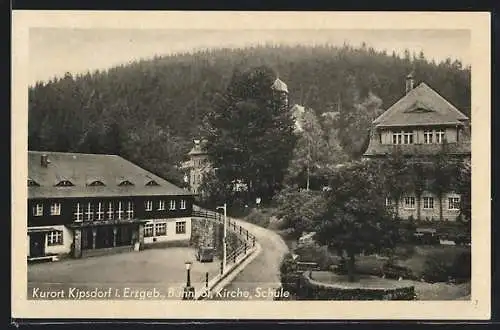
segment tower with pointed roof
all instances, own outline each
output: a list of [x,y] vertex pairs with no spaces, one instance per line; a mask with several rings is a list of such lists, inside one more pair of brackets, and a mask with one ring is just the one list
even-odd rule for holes
[[280,103],[280,107],[285,111],[288,109],[289,105],[289,98],[288,100],[289,93],[287,84],[282,81],[278,76],[274,82],[271,87],[273,91],[275,99],[279,101]]
[[190,189],[194,194],[200,194],[200,187],[202,183],[204,174],[210,171],[211,167],[209,163],[208,154],[205,148],[206,141],[202,139],[194,139],[194,144],[192,148],[188,154],[189,160],[188,170],[189,172],[188,177],[188,181]]

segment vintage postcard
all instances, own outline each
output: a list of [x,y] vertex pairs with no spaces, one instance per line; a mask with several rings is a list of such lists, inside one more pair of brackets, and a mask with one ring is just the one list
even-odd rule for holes
[[308,320],[382,319],[483,320],[490,318],[490,13],[374,12],[154,12],[13,11],[12,190],[12,318],[257,319],[295,319]]

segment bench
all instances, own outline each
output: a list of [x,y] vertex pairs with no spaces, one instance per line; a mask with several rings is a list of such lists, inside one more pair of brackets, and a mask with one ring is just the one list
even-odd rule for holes
[[56,255],[45,255],[47,256],[33,257],[28,257],[28,261],[32,262],[37,261],[58,261],[59,259],[60,258]]

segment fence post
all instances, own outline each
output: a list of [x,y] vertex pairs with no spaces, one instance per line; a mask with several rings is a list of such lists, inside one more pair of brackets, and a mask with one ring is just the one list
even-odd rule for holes
[[255,235],[253,238],[253,247],[255,247]]
[[246,255],[247,251],[247,244],[245,241],[244,246],[244,255]]
[[247,229],[246,231],[246,238],[247,242],[249,238],[249,233]]
[[242,228],[243,227],[239,226],[239,233],[241,236],[242,232]]
[[205,277],[205,285],[208,290],[209,277],[209,273],[207,272],[206,272]]
[[222,275],[224,271],[224,266],[223,259],[220,263],[220,274]]

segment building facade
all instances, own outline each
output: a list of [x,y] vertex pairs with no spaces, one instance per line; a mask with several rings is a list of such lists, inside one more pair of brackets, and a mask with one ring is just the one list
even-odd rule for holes
[[[443,144],[446,144],[446,152],[451,156],[461,159],[465,162],[470,162],[471,154],[471,127],[469,118],[433,89],[423,82],[414,88],[414,79],[412,73],[406,77],[406,94],[393,105],[373,121],[368,148],[364,154],[365,159],[385,157],[396,150],[416,162],[427,162],[443,150]],[[409,192],[402,197],[397,208],[400,217],[405,218],[409,217],[432,220],[439,220],[442,212],[442,220],[454,221],[460,213],[460,195],[453,191],[448,192],[441,200],[430,191],[424,191],[419,201],[414,192]],[[394,207],[394,202],[387,198],[386,205]]]
[[141,249],[150,244],[165,242],[189,242],[191,231],[191,218],[193,202],[192,194],[116,155],[107,155],[28,151],[28,234],[28,258],[41,258],[52,255],[70,255],[77,258],[119,248]]

